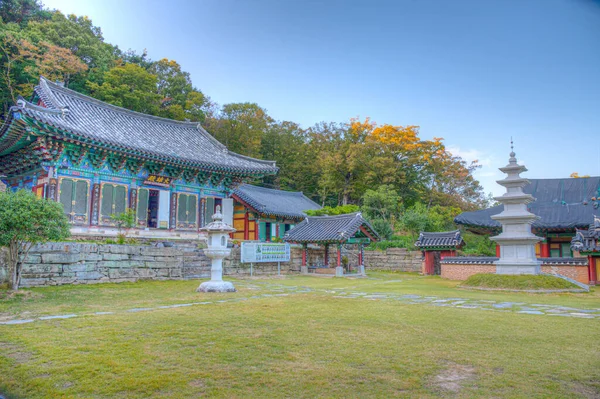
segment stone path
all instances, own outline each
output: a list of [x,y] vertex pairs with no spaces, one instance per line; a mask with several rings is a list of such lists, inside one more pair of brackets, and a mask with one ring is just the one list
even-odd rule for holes
[[323,293],[331,295],[333,298],[363,300],[378,300],[395,301],[409,305],[422,305],[468,309],[475,309],[502,312],[510,312],[524,314],[569,317],[592,319],[600,319],[600,308],[594,309],[581,309],[557,305],[543,304],[530,304],[522,302],[502,302],[487,300],[480,300],[456,297],[447,298],[409,294],[387,293],[369,293],[353,291],[346,289],[332,289],[328,290],[297,286],[290,286],[266,282],[236,282],[237,286],[259,291],[254,295],[236,297],[216,300],[167,305],[143,308],[134,308],[121,310],[76,314],[53,315],[27,319],[17,319],[0,322],[0,325],[17,325],[41,321],[61,319],[68,319],[77,317],[110,315],[153,311],[194,306],[243,301],[296,294],[311,293]]

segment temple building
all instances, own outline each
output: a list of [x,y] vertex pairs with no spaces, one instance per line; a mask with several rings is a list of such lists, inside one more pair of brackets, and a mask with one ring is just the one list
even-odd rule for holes
[[199,228],[208,223],[218,204],[222,206],[225,220],[231,223],[233,219],[233,201],[230,197],[236,187],[244,181],[278,173],[274,162],[260,160],[233,153],[215,139],[198,123],[176,121],[134,112],[102,102],[51,82],[42,77],[30,102],[22,99],[10,109],[5,122],[0,129],[0,179],[12,190],[22,189],[31,190],[38,196],[61,202],[73,226],[73,232],[81,234],[102,233],[114,227],[113,215],[124,212],[129,208],[135,212],[138,233],[145,234],[168,232],[179,235],[186,233],[198,234]]
[[234,212],[233,225],[237,231],[233,234],[233,238],[239,240],[250,240],[271,241],[275,239],[282,239],[293,226],[306,218],[304,211],[321,209],[321,206],[311,200],[301,192],[290,192],[260,187],[247,184],[242,184],[233,191],[232,196],[234,200]]
[[[594,216],[600,214],[600,177],[586,177],[580,178],[546,179],[528,179],[530,183],[523,187],[523,193],[533,196],[535,200],[527,205],[528,211],[540,217],[532,222],[532,232],[538,236],[542,237],[542,241],[535,246],[537,258],[569,258],[574,256],[571,247],[571,240],[575,235],[577,229],[587,229]],[[487,209],[459,214],[454,220],[456,224],[464,225],[467,229],[476,233],[493,234],[499,234],[501,230],[501,225],[499,221],[492,219],[494,215],[499,215],[504,209],[503,205],[498,205]]]

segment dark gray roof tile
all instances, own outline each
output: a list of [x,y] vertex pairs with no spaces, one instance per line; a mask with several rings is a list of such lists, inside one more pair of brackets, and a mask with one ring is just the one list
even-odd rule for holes
[[362,217],[360,212],[356,213],[333,216],[320,216],[308,217],[288,232],[284,238],[285,241],[296,243],[341,243],[354,236],[359,230],[361,226],[365,227],[374,239],[378,240],[379,236],[369,223]]
[[443,232],[421,232],[418,239],[414,244],[421,249],[436,248],[444,247],[451,248],[456,248],[465,245],[459,230],[453,230],[455,231]]
[[270,216],[299,220],[306,217],[304,211],[308,210],[321,209],[321,206],[311,200],[301,192],[292,192],[266,188],[246,184],[242,184],[236,189],[233,194],[235,198],[240,200],[252,208],[256,212]]
[[277,170],[274,161],[265,161],[247,157],[228,151],[226,147],[215,139],[198,123],[176,121],[144,114],[111,105],[60,86],[42,77],[35,90],[47,108],[20,101],[16,108],[32,118],[60,129],[102,143],[190,163],[195,166],[211,169],[225,168],[234,172],[266,174],[274,174]]

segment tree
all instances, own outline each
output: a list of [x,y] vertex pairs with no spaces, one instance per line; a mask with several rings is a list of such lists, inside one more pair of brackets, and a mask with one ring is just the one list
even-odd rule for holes
[[361,208],[367,217],[371,219],[381,219],[393,225],[394,221],[400,210],[401,204],[401,199],[391,185],[383,185],[374,190],[368,189],[362,197],[363,204]]
[[11,23],[15,23],[24,26],[31,20],[37,20],[48,19],[51,17],[51,13],[44,9],[42,3],[38,0],[2,0],[0,3],[0,21],[6,24]]
[[92,96],[106,102],[138,112],[156,115],[160,107],[160,95],[156,94],[157,77],[136,64],[125,64],[110,69],[104,76],[104,81],[101,85],[93,82],[88,82],[88,86],[91,91]]
[[230,150],[247,156],[256,157],[260,156],[262,138],[274,121],[265,110],[255,103],[231,103],[223,106],[217,116],[206,120],[206,125],[208,129],[214,136],[218,140],[230,149]]
[[22,262],[27,256],[33,244],[41,243],[51,240],[61,240],[67,238],[70,234],[70,225],[65,215],[61,204],[36,197],[33,193],[24,190],[20,190],[15,193],[8,191],[0,193],[0,246],[7,246],[9,251],[9,267],[10,285],[12,289],[17,290],[20,283]]

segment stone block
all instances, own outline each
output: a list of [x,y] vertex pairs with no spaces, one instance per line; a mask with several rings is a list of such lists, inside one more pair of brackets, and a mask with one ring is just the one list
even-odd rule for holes
[[147,261],[149,262],[145,262],[146,267],[156,269],[168,268],[172,268],[183,267],[183,262],[178,261],[170,262],[165,262]]
[[47,263],[64,264],[75,263],[80,262],[82,258],[81,254],[77,253],[44,253],[41,255],[42,263]]
[[141,269],[135,269],[134,274],[139,278],[143,278],[147,279],[151,278],[156,277],[156,271],[152,269],[142,268],[144,269],[139,268]]
[[109,269],[108,274],[109,278],[112,279],[131,278],[135,277],[135,275],[134,270],[130,269]]
[[141,255],[154,256],[174,256],[181,255],[184,253],[183,252],[175,248],[169,248],[147,247],[141,247]]
[[170,274],[169,272],[170,277],[175,278],[181,278],[182,276],[182,270],[178,268],[174,269],[170,269]]
[[23,263],[26,264],[38,264],[42,262],[41,258],[42,259],[40,254],[31,254],[31,252],[23,259]]
[[114,261],[125,260],[129,259],[129,255],[125,254],[111,253],[103,253],[102,256],[103,260],[108,261]]
[[138,246],[130,245],[109,245],[108,251],[111,253],[116,254],[121,254],[136,255],[140,254],[142,247]]
[[90,263],[80,262],[82,263],[73,264],[69,264],[63,265],[63,272],[87,272],[96,270],[96,264],[94,263]]
[[104,276],[103,274],[98,272],[99,271],[84,271],[86,272],[82,272],[76,273],[76,277],[80,280],[97,280],[103,278]]
[[99,261],[103,259],[102,254],[96,253],[87,253],[83,255],[83,260],[86,261]]
[[29,274],[36,273],[57,273],[62,272],[63,266],[59,264],[24,264],[22,268],[22,274],[31,273]]
[[154,261],[155,259],[155,257],[154,256],[138,255],[132,255],[131,260],[138,261]]
[[169,275],[169,269],[157,269],[153,270],[155,271],[157,277],[168,277]]

